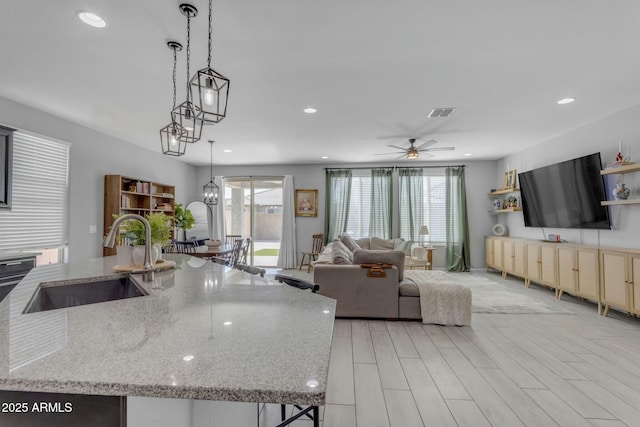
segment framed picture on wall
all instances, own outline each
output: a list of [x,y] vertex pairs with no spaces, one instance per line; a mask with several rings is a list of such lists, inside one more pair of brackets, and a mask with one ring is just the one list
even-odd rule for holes
[[318,214],[318,190],[314,189],[295,189],[295,216],[301,216],[316,217]]

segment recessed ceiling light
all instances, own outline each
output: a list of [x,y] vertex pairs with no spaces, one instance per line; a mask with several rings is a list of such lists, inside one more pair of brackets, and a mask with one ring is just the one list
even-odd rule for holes
[[79,11],[76,13],[78,18],[88,25],[98,28],[102,28],[106,26],[106,22],[99,16],[93,13],[85,11]]
[[562,105],[571,103],[575,101],[575,98],[574,98],[568,97],[570,98],[565,98],[561,99],[556,103]]
[[317,109],[316,109],[312,107],[308,107],[303,110],[303,111],[308,114],[312,114],[317,112]]
[[463,156],[472,156],[472,153],[464,153]]
[[229,149],[224,149],[223,152],[227,153],[231,153],[233,151]]
[[230,321],[225,321],[223,324],[223,325],[228,326],[232,324],[232,322]]
[[192,355],[188,355],[182,358],[184,359],[182,360],[186,361],[190,361],[194,359],[194,356]]
[[318,387],[319,384],[318,381],[314,380],[309,380],[306,384],[307,386],[311,388],[315,388]]
[[321,159],[328,159],[328,156],[322,156]]

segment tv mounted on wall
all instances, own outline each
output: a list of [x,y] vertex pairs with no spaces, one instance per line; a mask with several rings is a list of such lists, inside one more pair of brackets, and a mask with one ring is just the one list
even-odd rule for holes
[[611,229],[608,207],[599,204],[606,198],[604,181],[600,171],[602,169],[600,152],[589,155],[521,173],[518,175],[520,184],[525,227],[571,228],[582,229]]
[[9,209],[11,208],[11,195],[12,173],[12,156],[13,130],[5,127],[0,126],[0,209],[4,208]]

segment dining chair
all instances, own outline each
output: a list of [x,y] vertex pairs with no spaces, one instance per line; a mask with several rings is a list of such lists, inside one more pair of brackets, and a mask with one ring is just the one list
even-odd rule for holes
[[182,241],[174,240],[173,243],[173,251],[176,253],[182,253],[187,254],[196,253],[197,241],[193,240]]
[[242,236],[240,235],[226,235],[224,244],[227,245],[233,245],[236,240],[241,239],[242,239]]
[[[225,265],[233,267],[237,264],[240,256],[240,251],[242,247],[243,239],[238,239],[233,242],[233,247],[231,251],[226,254],[222,254],[218,255],[212,258],[223,260],[225,260]],[[216,260],[213,262],[222,263]]]
[[[320,286],[314,283],[293,277],[281,274],[276,274],[274,279],[279,282],[303,290],[309,290],[313,293],[317,293]],[[319,425],[319,411],[318,406],[313,406],[303,407],[294,403],[294,406],[299,412],[291,418],[296,419],[304,415],[313,421],[315,427]],[[284,424],[286,417],[286,405],[281,403],[281,418],[284,423],[279,425],[287,425]]]
[[248,237],[242,247],[240,251],[240,255],[238,261],[238,263],[245,264],[247,264],[248,254],[251,244],[252,238]]
[[264,277],[266,270],[262,268],[254,266],[247,265],[242,263],[237,263],[234,268],[238,269],[238,270],[246,272],[250,274],[256,275],[260,275],[260,277]]
[[209,259],[214,263],[226,266],[228,261],[227,259],[219,257],[220,256],[213,256]]
[[[312,234],[312,250],[309,252],[302,252],[302,257],[299,269],[300,271],[304,265],[308,266],[308,271],[309,273],[312,266],[312,261],[316,261],[318,256],[321,252],[324,245],[324,234],[321,233],[317,234]],[[307,263],[305,264],[305,259],[307,259]]]

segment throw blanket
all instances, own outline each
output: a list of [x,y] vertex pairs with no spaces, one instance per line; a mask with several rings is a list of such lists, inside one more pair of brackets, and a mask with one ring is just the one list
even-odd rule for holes
[[404,280],[410,280],[416,284],[420,293],[420,302],[422,319],[424,324],[459,325],[471,325],[471,309],[472,305],[471,290],[463,285],[455,283],[455,274],[438,271],[412,271],[407,272],[408,277]]

